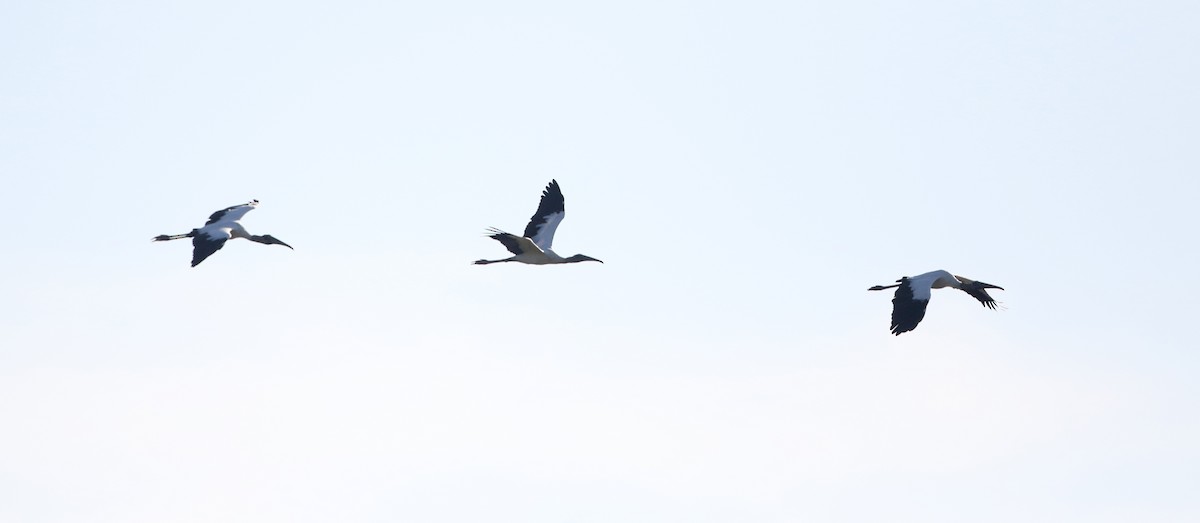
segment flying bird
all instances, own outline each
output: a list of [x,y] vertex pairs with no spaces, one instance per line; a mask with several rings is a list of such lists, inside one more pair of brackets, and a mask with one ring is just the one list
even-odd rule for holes
[[996,301],[987,293],[986,289],[1005,289],[1001,287],[956,276],[944,270],[938,270],[912,277],[902,277],[897,284],[885,286],[873,286],[867,290],[876,291],[891,288],[897,288],[892,301],[894,305],[891,320],[891,332],[896,335],[913,330],[924,317],[931,295],[931,289],[950,287],[962,290],[981,302],[988,309],[996,309]]
[[565,258],[551,250],[554,234],[565,215],[563,195],[557,182],[553,179],[543,192],[539,206],[526,227],[523,236],[517,236],[495,228],[488,228],[488,236],[502,243],[514,256],[505,259],[491,260],[481,259],[473,263],[480,265],[502,262],[518,262],[537,265],[571,263],[587,261],[604,262],[582,254],[578,254]]
[[226,241],[235,238],[242,238],[259,243],[270,245],[282,245],[291,249],[291,246],[270,235],[252,235],[238,222],[244,215],[258,205],[258,200],[253,200],[245,204],[232,206],[213,213],[203,227],[194,229],[190,233],[175,235],[161,235],[154,237],[151,241],[165,241],[191,237],[194,249],[191,266],[194,267],[222,248]]

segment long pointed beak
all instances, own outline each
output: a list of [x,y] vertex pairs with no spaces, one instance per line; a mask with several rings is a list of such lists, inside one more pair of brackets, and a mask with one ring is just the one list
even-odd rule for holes
[[273,244],[282,245],[290,249],[294,250],[294,248],[286,243],[270,235],[263,235],[263,236],[254,237],[262,243],[266,243]]

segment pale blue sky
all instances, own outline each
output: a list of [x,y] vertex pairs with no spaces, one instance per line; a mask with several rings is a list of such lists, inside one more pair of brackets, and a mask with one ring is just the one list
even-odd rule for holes
[[[1200,6],[1189,2],[448,2],[125,2],[120,5],[49,1],[0,4],[0,160],[9,238],[0,269],[0,520],[28,522],[395,522],[1061,522],[1200,521],[1200,362],[1194,337],[1200,258],[1196,229]],[[561,182],[569,215],[558,231],[556,252],[589,254],[607,263],[553,267],[469,264],[506,255],[483,228],[521,230],[551,177]],[[891,296],[865,288],[936,268],[999,285],[1004,311],[987,311],[961,292],[938,291],[920,328],[897,338],[887,332]],[[151,244],[151,236],[196,228],[214,210],[256,198],[263,203],[242,222],[253,232],[275,234],[297,250],[235,242],[193,270],[187,243]]]

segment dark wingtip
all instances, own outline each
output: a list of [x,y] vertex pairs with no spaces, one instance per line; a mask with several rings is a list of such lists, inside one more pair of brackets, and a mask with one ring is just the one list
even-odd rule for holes
[[892,333],[893,335],[898,336],[906,332],[909,332],[915,329],[915,326],[908,328],[904,328],[904,326],[898,325],[893,328]]

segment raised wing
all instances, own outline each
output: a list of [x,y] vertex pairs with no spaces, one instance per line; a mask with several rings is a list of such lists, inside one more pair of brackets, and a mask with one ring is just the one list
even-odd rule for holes
[[222,221],[236,221],[241,219],[246,213],[255,208],[259,204],[258,200],[253,200],[248,203],[229,207],[215,212],[211,215],[205,225],[210,225]]
[[543,250],[551,248],[555,231],[565,216],[564,199],[560,188],[556,180],[552,180],[543,192],[538,209],[532,217],[524,232],[524,236],[530,238],[536,246]]

